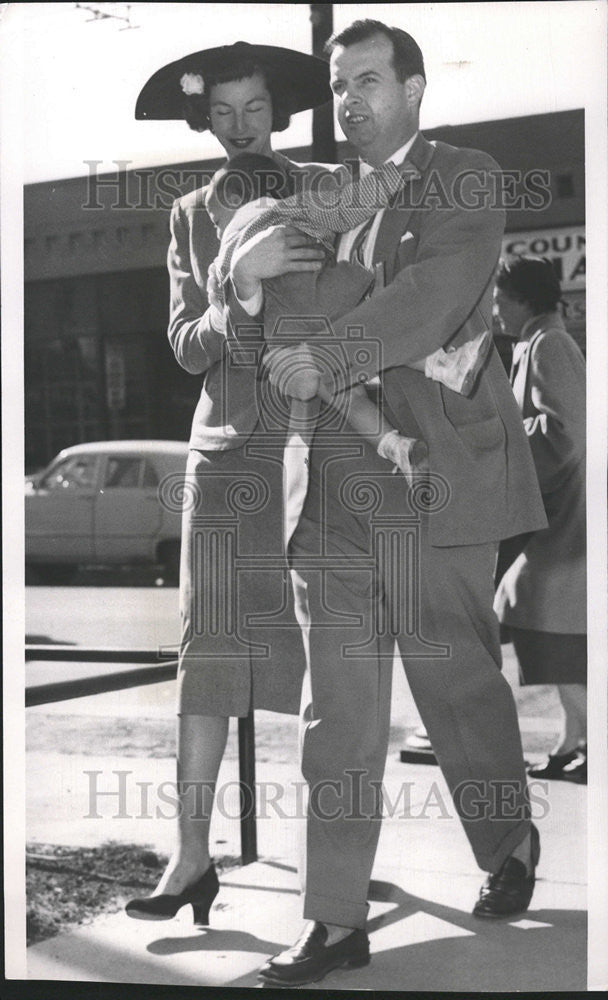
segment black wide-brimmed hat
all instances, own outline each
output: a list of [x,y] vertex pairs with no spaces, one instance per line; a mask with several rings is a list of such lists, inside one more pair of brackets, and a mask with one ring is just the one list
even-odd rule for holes
[[207,79],[229,70],[231,63],[250,61],[271,71],[278,92],[285,91],[289,94],[290,114],[316,107],[329,101],[332,96],[329,84],[329,64],[323,60],[298,51],[280,47],[254,44],[239,41],[233,44],[204,50],[190,54],[161,68],[147,82],[140,93],[136,105],[135,118],[139,120],[177,120],[185,118],[185,95],[203,93]]

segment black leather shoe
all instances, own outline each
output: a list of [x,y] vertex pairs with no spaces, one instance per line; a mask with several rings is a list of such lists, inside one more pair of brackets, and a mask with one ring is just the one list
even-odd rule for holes
[[187,904],[192,904],[194,923],[198,925],[208,925],[210,907],[219,891],[219,883],[214,865],[212,863],[200,879],[186,887],[180,894],[159,894],[155,896],[131,899],[125,906],[126,914],[134,919],[157,920],[169,919],[175,916],[181,907]]
[[355,929],[345,938],[332,945],[326,945],[328,934],[326,926],[322,923],[316,921],[309,924],[294,946],[271,958],[261,969],[259,975],[265,984],[285,987],[296,986],[319,981],[331,970],[343,967],[350,968],[361,967],[368,964],[370,960],[368,935],[363,929]]
[[575,761],[579,755],[577,750],[573,750],[563,754],[551,754],[541,763],[528,767],[527,772],[531,777],[542,779],[560,779],[564,777],[564,771],[565,767]]
[[519,860],[511,856],[507,858],[498,872],[489,875],[481,888],[479,898],[473,910],[473,916],[487,918],[511,917],[527,910],[533,894],[535,883],[535,871],[540,855],[540,840],[536,827],[532,824],[531,833],[532,874],[528,875],[524,864]]
[[579,750],[576,754],[573,760],[563,767],[561,778],[565,780],[581,784],[587,784],[587,757],[586,750]]

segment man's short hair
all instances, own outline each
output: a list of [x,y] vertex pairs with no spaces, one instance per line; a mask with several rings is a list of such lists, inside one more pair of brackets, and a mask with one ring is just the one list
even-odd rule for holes
[[496,278],[496,286],[508,296],[517,301],[529,305],[535,315],[555,310],[561,299],[561,288],[559,279],[551,261],[545,257],[518,255],[514,259],[500,261]]
[[291,194],[288,177],[274,159],[260,154],[242,153],[229,160],[227,164],[218,170],[211,181],[210,189],[218,201],[227,208],[235,210],[250,202],[266,196],[276,199],[281,199]]
[[383,35],[391,41],[393,46],[393,55],[392,62],[397,78],[402,84],[408,77],[419,74],[426,81],[423,57],[421,50],[414,38],[402,29],[395,27],[390,27],[377,20],[371,19],[361,19],[355,21],[341,32],[333,34],[326,43],[325,48],[326,54],[330,54],[339,45],[346,47],[370,39],[379,34]]

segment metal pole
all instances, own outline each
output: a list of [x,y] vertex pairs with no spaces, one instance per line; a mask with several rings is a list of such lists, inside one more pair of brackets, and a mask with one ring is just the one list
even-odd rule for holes
[[[178,664],[177,659],[152,665],[106,674],[30,686],[25,690],[25,707],[32,707],[49,703],[155,683],[175,678]],[[242,798],[240,814],[241,848],[241,860],[243,865],[258,861],[257,849],[254,716],[252,708],[248,715],[238,719],[239,776]],[[27,661],[99,662],[104,663],[120,662],[146,663],[165,659],[172,654],[143,649],[91,648],[27,644],[25,657]]]
[[[332,103],[328,103],[313,110],[312,147],[312,160],[330,163],[336,163],[336,144],[334,130],[333,108]],[[333,5],[329,3],[311,3],[310,8],[310,19],[312,26],[312,54],[322,58],[326,58],[323,50],[325,43],[333,31]]]
[[175,679],[177,668],[177,660],[164,664],[137,668],[105,674],[29,686],[25,691],[25,708],[104,693],[157,683]]
[[55,644],[51,645],[27,644],[25,648],[25,661],[93,662],[112,663],[133,663],[152,664],[177,659],[177,650],[165,651],[154,649],[106,647],[90,647]]
[[241,838],[241,859],[243,866],[258,860],[257,846],[255,767],[255,738],[253,709],[248,715],[238,719],[239,773],[241,787],[242,801],[240,818]]

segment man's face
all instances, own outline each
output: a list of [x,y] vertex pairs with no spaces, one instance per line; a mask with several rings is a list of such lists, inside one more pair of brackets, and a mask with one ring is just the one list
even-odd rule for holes
[[380,34],[347,47],[337,46],[332,54],[330,64],[332,89],[335,96],[339,123],[347,139],[353,143],[362,157],[373,166],[378,166],[409,140],[418,129],[418,109],[424,86],[422,76],[412,76],[402,83],[396,77],[392,62],[393,54],[392,41]]

